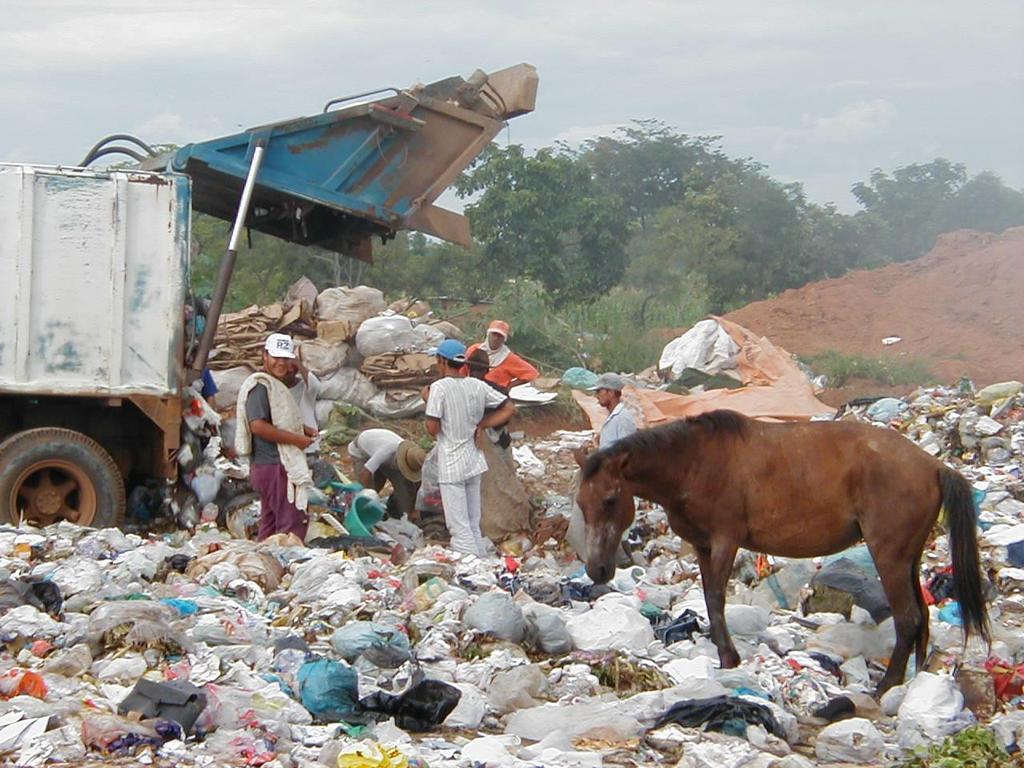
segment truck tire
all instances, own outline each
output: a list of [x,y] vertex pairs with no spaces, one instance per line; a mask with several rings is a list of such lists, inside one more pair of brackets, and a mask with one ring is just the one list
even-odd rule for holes
[[126,506],[124,482],[113,459],[96,441],[79,432],[60,428],[38,428],[15,433],[0,444],[0,523],[16,523],[23,517],[37,525],[47,525],[63,519],[82,525],[101,528],[118,526],[123,522]]

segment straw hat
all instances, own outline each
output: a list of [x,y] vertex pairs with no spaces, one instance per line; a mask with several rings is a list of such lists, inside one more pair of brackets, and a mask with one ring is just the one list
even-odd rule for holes
[[406,440],[399,444],[396,454],[396,462],[401,473],[406,479],[412,482],[420,482],[422,478],[422,469],[426,456],[426,452],[414,442]]

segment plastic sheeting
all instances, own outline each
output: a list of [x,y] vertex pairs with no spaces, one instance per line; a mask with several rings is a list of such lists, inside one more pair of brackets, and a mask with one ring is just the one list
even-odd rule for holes
[[[624,392],[624,400],[640,417],[645,426],[653,426],[719,409],[731,409],[757,419],[780,421],[801,420],[834,415],[835,409],[817,400],[813,385],[788,352],[737,324],[717,317],[712,317],[737,345],[736,368],[745,386],[738,389],[722,389],[687,395],[678,395],[658,390],[650,390],[628,387]],[[573,390],[573,397],[587,414],[594,429],[599,430],[607,417],[607,412],[590,395]]]

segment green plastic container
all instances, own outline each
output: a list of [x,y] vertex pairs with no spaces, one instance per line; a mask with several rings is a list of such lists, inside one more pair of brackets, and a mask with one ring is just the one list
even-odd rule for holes
[[352,536],[363,537],[370,537],[372,528],[385,517],[386,511],[384,506],[371,498],[358,496],[353,501],[352,506],[346,514],[344,520],[344,526]]

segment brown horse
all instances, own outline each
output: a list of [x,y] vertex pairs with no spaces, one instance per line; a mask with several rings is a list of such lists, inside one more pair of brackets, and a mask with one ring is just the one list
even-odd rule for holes
[[713,638],[723,669],[740,663],[724,619],[725,592],[738,547],[797,559],[832,554],[866,540],[894,616],[896,643],[888,668],[875,693],[879,694],[902,681],[911,649],[916,649],[917,669],[923,668],[928,644],[928,614],[918,581],[922,549],[944,504],[948,516],[955,589],[961,608],[966,641],[972,630],[988,640],[988,621],[980,577],[972,490],[966,480],[895,431],[852,422],[765,423],[724,409],[636,433],[588,457],[576,454],[583,472],[578,498],[587,525],[587,573],[595,583],[606,583],[613,574],[617,545],[634,518],[634,495],[659,504],[666,510],[672,530],[696,548]]

